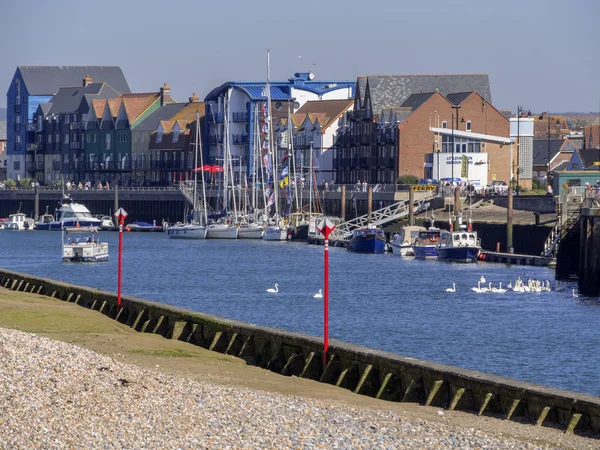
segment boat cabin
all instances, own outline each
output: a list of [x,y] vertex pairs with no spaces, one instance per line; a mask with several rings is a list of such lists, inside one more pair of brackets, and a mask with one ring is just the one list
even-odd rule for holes
[[477,237],[477,233],[472,231],[461,230],[461,231],[452,232],[446,231],[442,232],[440,236],[440,246],[451,247],[480,247],[480,241]]

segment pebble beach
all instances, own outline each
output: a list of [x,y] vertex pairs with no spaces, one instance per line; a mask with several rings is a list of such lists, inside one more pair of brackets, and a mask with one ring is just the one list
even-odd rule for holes
[[27,333],[0,328],[0,449],[56,449],[71,448],[116,449],[160,448],[169,449],[204,448],[209,449],[386,449],[407,448],[430,449],[529,449],[548,448],[494,434],[417,419],[406,419],[396,412],[355,407],[345,404],[269,393],[190,380],[122,363],[87,349]]

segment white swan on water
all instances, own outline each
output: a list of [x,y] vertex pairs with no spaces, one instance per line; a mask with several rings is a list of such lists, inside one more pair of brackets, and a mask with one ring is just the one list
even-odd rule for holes
[[472,287],[471,289],[473,292],[480,293],[484,292],[481,287],[481,282],[478,282],[478,283],[477,287]]
[[482,283],[486,283],[486,280],[484,276],[482,274],[479,281]]
[[271,293],[278,293],[278,285],[276,282],[274,290],[273,288],[271,288],[267,289],[266,292]]
[[455,283],[453,283],[452,286],[452,288],[448,288],[447,287],[446,292],[456,292]]
[[579,296],[576,292],[575,294],[575,289],[573,288],[572,292],[572,296],[575,298],[578,298]]
[[499,288],[495,289],[494,292],[497,293],[505,293],[506,291],[506,289],[502,288],[502,282],[499,283]]
[[319,289],[319,292],[313,295],[313,298],[318,299],[324,298],[323,297],[322,291],[323,290]]

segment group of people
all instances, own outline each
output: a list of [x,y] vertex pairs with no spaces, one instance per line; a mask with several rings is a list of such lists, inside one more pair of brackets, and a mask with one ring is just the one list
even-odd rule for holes
[[[84,183],[80,181],[78,183],[67,181],[65,185],[67,191],[76,190],[88,190],[92,189],[92,184],[89,180]],[[108,181],[103,185],[101,181],[99,180],[96,186],[96,190],[100,190],[104,189],[108,190],[110,189],[110,185]]]

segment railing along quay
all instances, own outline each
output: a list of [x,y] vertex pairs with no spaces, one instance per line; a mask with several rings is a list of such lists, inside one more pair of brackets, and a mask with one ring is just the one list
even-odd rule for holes
[[600,438],[600,397],[568,391],[403,356],[337,341],[330,341],[327,361],[323,360],[323,344],[320,338],[240,322],[122,295],[122,308],[117,309],[117,294],[6,270],[0,268],[0,286],[8,289],[47,296],[95,310],[139,332],[158,334],[166,338],[179,340],[214,351],[242,358],[248,363],[282,375],[300,377],[334,385],[361,395],[394,402],[408,402],[452,410],[459,410],[498,419],[513,420],[561,429],[567,433],[591,433]]

